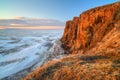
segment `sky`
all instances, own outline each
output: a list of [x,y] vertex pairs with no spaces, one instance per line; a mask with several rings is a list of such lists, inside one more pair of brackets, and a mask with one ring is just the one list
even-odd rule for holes
[[[1,30],[5,26],[7,25],[7,27],[12,26],[12,27],[16,25],[16,26],[20,27],[21,24],[23,20],[24,26],[25,27],[31,26],[29,27],[35,26],[39,27],[39,26],[59,26],[59,29],[61,26],[65,26],[65,22],[68,20],[71,20],[74,16],[78,16],[83,12],[91,8],[98,7],[96,6],[101,6],[107,4],[113,3],[119,0],[0,0],[0,22]],[[32,21],[36,23],[33,25],[35,23],[31,23],[29,22],[32,18]],[[31,24],[33,26],[28,25],[25,24],[26,22]],[[20,20],[21,22],[17,22],[14,20]],[[6,19],[7,20],[9,24],[5,24],[6,23]],[[37,22],[42,22],[38,24],[37,23]],[[57,24],[53,24],[57,22]],[[45,23],[46,22],[47,20],[47,23]],[[35,21],[33,21],[34,19]]]

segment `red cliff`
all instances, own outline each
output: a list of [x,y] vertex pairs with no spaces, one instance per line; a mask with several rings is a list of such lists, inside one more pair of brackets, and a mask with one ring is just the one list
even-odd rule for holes
[[120,2],[118,2],[116,3],[100,7],[95,8],[82,13],[80,16],[81,17],[73,17],[75,18],[71,21],[66,22],[66,25],[63,36],[61,40],[63,44],[62,45],[62,46],[66,53],[71,54],[73,55],[68,55],[68,56],[58,60],[54,60],[47,63],[42,66],[26,76],[24,79],[25,80],[120,80]]
[[120,2],[112,4],[110,4],[105,6],[94,8],[82,13],[79,17],[74,17],[72,21],[68,21],[67,20],[66,25],[63,36],[61,40],[63,44],[62,46],[64,49],[66,53],[74,53],[72,54],[79,53],[84,53],[88,50],[89,50],[96,46],[98,42],[101,42],[104,37],[113,29],[119,27],[120,27]]

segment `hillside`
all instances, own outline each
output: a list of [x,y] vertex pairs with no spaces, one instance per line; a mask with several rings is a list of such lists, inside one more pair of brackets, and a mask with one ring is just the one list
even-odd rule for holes
[[36,69],[36,70],[29,74],[23,79],[26,80],[120,80],[120,2],[116,2],[116,3],[111,4],[95,8],[84,12],[78,17],[74,17],[73,20],[69,21],[66,22],[66,25],[63,36],[61,39],[62,45],[63,50],[64,48],[65,54],[68,54],[68,56],[58,60],[54,60],[49,62],[45,64],[41,67]]

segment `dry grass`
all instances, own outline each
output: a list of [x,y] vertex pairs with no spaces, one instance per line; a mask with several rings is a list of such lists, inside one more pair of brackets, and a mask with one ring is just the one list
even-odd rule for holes
[[78,55],[74,55],[67,57],[60,60],[50,61],[52,62],[47,63],[41,67],[37,69],[24,78],[24,80],[120,80],[120,57],[114,56],[115,57],[98,56],[82,55],[84,56]]
[[[107,6],[104,8],[103,9],[97,8],[94,10],[88,11],[81,15],[81,20],[77,20],[77,17],[76,19],[77,21],[81,21],[83,22],[78,22],[81,24],[78,26],[77,23],[79,23],[75,21],[75,19],[72,21],[67,22],[64,35],[62,39],[60,40],[65,43],[64,44],[63,48],[67,51],[64,51],[67,53],[72,52],[73,54],[74,55],[70,55],[65,58],[59,60],[55,60],[47,63],[42,66],[26,76],[24,79],[25,80],[120,80],[120,19],[120,9],[119,5],[120,3],[116,3],[118,4],[111,6],[112,5],[108,5],[111,7],[106,8]],[[87,28],[90,27],[90,23],[94,23],[94,21],[96,21],[92,28],[94,28],[94,34],[89,32],[93,32],[92,30],[88,31],[90,30],[87,31]],[[99,10],[100,12],[100,17],[94,12]],[[91,14],[88,18],[84,18],[88,13]],[[77,32],[76,34],[76,29],[73,29],[77,27]],[[83,55],[81,54],[81,55],[78,53],[84,53]],[[115,8],[117,10],[114,10],[114,6]],[[90,38],[90,37],[92,37],[91,41]],[[77,35],[73,35],[73,33],[75,34]],[[92,15],[96,14],[95,16]],[[103,18],[103,19],[101,18],[102,16]],[[81,27],[79,27],[79,26],[83,26]],[[109,21],[111,20],[112,22]],[[84,35],[87,34],[89,35]],[[79,54],[74,54],[77,53]],[[68,27],[68,31],[67,29]]]

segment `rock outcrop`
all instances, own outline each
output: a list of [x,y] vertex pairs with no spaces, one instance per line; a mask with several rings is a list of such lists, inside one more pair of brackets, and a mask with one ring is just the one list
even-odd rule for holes
[[82,13],[80,16],[81,17],[73,17],[75,18],[71,21],[66,22],[66,25],[63,36],[61,40],[63,44],[62,45],[63,48],[66,53],[70,54],[68,56],[58,60],[54,60],[49,62],[45,64],[41,67],[37,69],[33,72],[29,74],[23,79],[26,80],[120,80],[120,2],[115,3],[104,6],[95,8]]
[[[120,27],[120,2],[118,2],[116,3],[107,5],[88,10],[89,11],[84,12],[79,16],[81,17],[74,17],[72,21],[68,21],[67,20],[66,25],[63,36],[61,40],[63,44],[62,46],[66,52],[66,53],[70,53],[74,54],[79,53],[84,53],[89,50],[93,48],[97,45],[97,43],[102,41],[102,39],[114,29],[119,29]],[[111,37],[110,35],[107,37]]]

